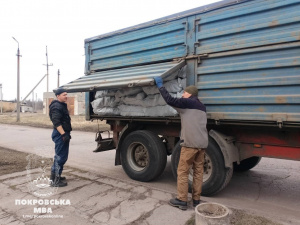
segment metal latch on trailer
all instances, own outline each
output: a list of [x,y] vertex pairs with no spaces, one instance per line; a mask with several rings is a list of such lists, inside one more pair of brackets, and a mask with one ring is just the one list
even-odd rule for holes
[[201,62],[201,58],[208,57],[208,54],[204,53],[206,54],[193,55],[187,56],[185,57],[173,59],[177,61],[182,60],[186,60],[197,59],[198,64],[202,63]]
[[220,125],[220,120],[223,119],[224,119],[224,114],[222,113],[208,113],[207,116],[208,120],[209,119],[215,120],[215,124],[218,125]]
[[272,114],[272,116],[273,120],[274,120],[276,121],[278,126],[280,127],[278,128],[282,128],[283,126],[283,122],[286,121],[287,121],[287,114]]

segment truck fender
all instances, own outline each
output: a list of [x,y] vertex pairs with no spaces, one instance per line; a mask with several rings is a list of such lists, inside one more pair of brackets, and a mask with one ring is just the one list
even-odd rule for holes
[[121,165],[120,151],[122,143],[126,136],[133,131],[137,129],[137,126],[134,124],[132,124],[128,123],[122,130],[120,133],[121,133],[119,137],[119,139],[116,147],[115,164],[116,165]]
[[228,136],[225,135],[219,132],[214,130],[210,130],[209,133],[210,136],[215,140],[218,145],[219,146],[224,158],[225,167],[228,168],[232,168],[233,166],[233,162],[238,162],[239,164],[239,156],[238,149],[234,144],[234,137]]

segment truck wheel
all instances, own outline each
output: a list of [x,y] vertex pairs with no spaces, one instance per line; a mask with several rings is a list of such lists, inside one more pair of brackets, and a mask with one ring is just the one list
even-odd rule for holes
[[241,172],[247,171],[253,168],[260,162],[261,158],[262,157],[258,157],[254,156],[255,157],[252,157],[242,160],[239,165],[236,163],[234,163],[234,171]]
[[[200,195],[206,196],[210,196],[215,194],[225,188],[231,179],[233,172],[233,168],[225,168],[224,160],[221,151],[218,146],[212,138],[209,138],[209,144],[205,154],[204,170],[203,175],[202,194]],[[175,178],[177,179],[177,170],[180,156],[181,148],[180,143],[177,143],[173,151],[171,158],[172,171]],[[188,183],[189,183],[189,193],[192,189],[193,171],[191,167],[190,171]]]
[[139,130],[131,133],[125,138],[122,144],[121,151],[121,158],[122,166],[127,175],[132,179],[145,182],[150,181],[156,178],[161,175],[165,168],[167,159],[167,155],[165,147],[163,143],[159,137],[155,134],[149,131],[143,130]]

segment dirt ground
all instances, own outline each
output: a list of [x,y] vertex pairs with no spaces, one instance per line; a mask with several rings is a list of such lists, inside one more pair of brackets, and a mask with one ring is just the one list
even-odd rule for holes
[[12,173],[19,172],[26,170],[27,162],[26,157],[28,154],[26,153],[15,151],[8,149],[0,147],[0,156],[1,154],[0,161],[0,176],[3,175]]
[[[12,173],[19,172],[26,170],[27,162],[26,157],[29,154],[17,151],[16,151],[9,149],[4,148],[0,146],[0,176],[3,175]],[[278,223],[276,223],[269,220],[263,217],[251,214],[248,213],[242,210],[236,209],[232,209],[231,207],[230,224],[233,225],[281,225]],[[195,218],[194,215],[191,219],[186,222],[186,225],[194,225],[195,223]]]
[[[48,115],[41,113],[43,112],[39,112],[37,113],[20,113],[20,121],[18,124],[16,121],[16,113],[6,113],[0,114],[0,123],[7,124],[23,125],[37,127],[48,128],[52,128],[52,124],[50,120]],[[93,122],[85,120],[85,116],[71,116],[71,121],[73,130],[96,132],[98,131],[98,125],[100,131],[105,130],[109,130],[110,126],[106,124],[105,121],[93,121]]]

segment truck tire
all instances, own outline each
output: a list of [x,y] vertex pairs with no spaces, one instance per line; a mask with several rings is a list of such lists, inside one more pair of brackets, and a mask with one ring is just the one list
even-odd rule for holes
[[131,133],[125,138],[122,144],[121,151],[121,158],[122,166],[127,175],[132,179],[145,182],[150,181],[156,178],[161,175],[165,168],[167,160],[167,153],[164,145],[161,139],[155,134],[149,131],[143,130],[139,130]]
[[241,172],[247,171],[253,168],[260,162],[261,158],[262,157],[258,157],[255,156],[248,158],[241,161],[239,165],[236,163],[234,163],[234,171]]
[[[207,149],[205,153],[204,172],[203,177],[202,191],[201,195],[206,196],[211,196],[222,190],[222,189],[226,187],[231,179],[233,172],[233,168],[225,168],[224,158],[219,147],[212,138],[209,137],[209,144]],[[177,143],[174,148],[171,158],[171,163],[173,175],[177,180],[177,170],[180,156],[181,148],[180,143]],[[189,193],[192,189],[193,172],[191,167],[188,181],[189,185]]]

